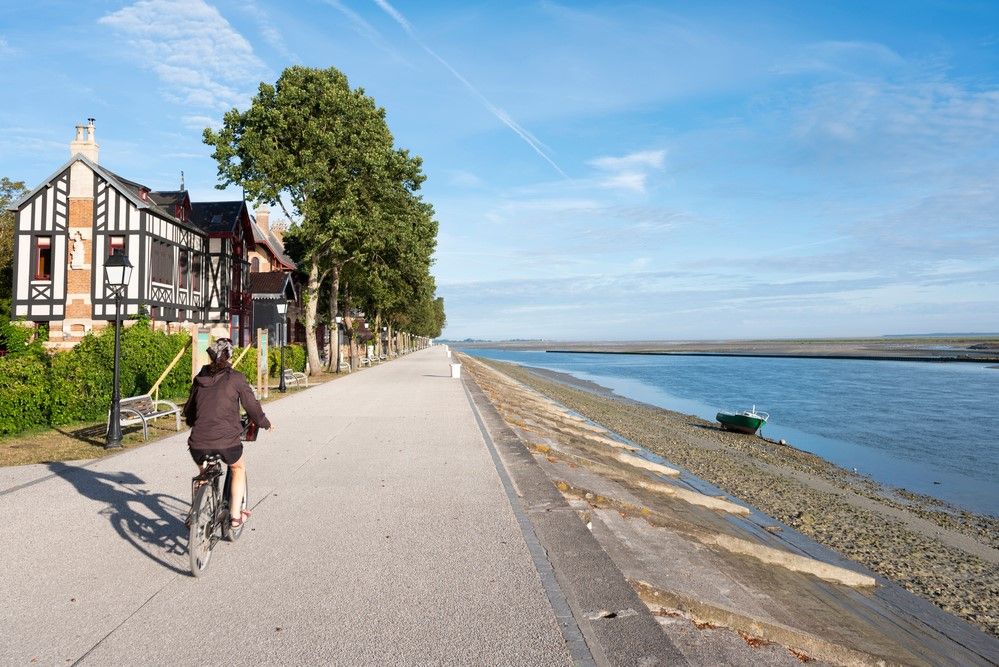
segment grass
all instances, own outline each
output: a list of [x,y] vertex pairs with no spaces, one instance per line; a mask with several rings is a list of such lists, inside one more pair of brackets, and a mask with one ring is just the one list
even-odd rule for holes
[[[106,421],[98,421],[65,425],[50,429],[34,429],[11,436],[0,437],[0,467],[100,458],[121,450],[104,450]],[[176,433],[173,415],[149,422],[148,431],[149,437],[148,442],[153,442]],[[124,427],[122,444],[124,449],[130,449],[144,445],[141,425]],[[334,373],[322,372],[309,378],[309,388],[345,376]],[[260,402],[267,403],[285,396],[278,392],[276,383],[271,388],[269,397]],[[287,395],[303,390],[291,384]],[[182,420],[181,432],[188,430]],[[183,406],[182,400],[176,403]]]

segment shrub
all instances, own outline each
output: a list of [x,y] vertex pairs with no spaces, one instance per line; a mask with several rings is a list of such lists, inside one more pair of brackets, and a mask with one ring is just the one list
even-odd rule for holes
[[[72,350],[56,354],[51,361],[51,424],[56,425],[77,421],[102,419],[106,416],[112,393],[114,331],[111,326],[99,332],[89,334]],[[122,397],[146,393],[189,339],[187,333],[169,334],[153,331],[147,321],[141,320],[134,325],[122,331],[121,346],[120,389]],[[191,359],[189,354],[185,354],[160,386],[160,395],[171,399],[186,396],[190,386]]]
[[[307,359],[307,353],[304,347],[299,344],[291,344],[284,347],[285,357],[284,361],[285,367],[300,372],[304,372]],[[280,371],[280,348],[272,348],[268,350],[268,372],[271,377],[277,377]]]
[[[245,375],[251,386],[256,386],[257,374],[257,348],[251,347],[241,361],[233,367]],[[234,359],[237,359],[243,350],[235,350]]]
[[42,360],[29,356],[16,357],[8,356],[0,358],[0,435],[12,434],[34,427],[47,425],[49,421],[49,377],[47,364]]

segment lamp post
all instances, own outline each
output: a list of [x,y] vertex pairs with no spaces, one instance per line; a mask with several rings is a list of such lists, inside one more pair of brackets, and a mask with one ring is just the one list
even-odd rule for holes
[[121,448],[122,433],[120,421],[120,340],[121,324],[120,311],[121,299],[130,279],[133,266],[121,249],[115,249],[105,263],[104,268],[106,283],[113,293],[115,300],[115,325],[113,371],[113,387],[109,423],[105,445],[106,449]]
[[279,372],[280,374],[278,391],[283,393],[287,391],[284,369],[284,358],[286,338],[286,315],[288,308],[288,303],[286,299],[282,299],[277,302],[276,306],[277,312],[280,317],[280,341],[281,345],[280,350],[280,367]]

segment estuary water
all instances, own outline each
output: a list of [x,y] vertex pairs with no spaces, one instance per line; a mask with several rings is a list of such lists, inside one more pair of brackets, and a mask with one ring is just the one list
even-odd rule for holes
[[464,349],[469,354],[563,372],[602,385],[625,397],[714,421],[717,411],[742,411],[754,405],[771,416],[761,432],[769,438],[781,439],[848,469],[854,469],[882,483],[939,498],[979,513],[999,515],[999,429],[995,425],[999,404],[999,370],[987,368],[987,364],[852,360],[658,355],[611,355],[489,349]]

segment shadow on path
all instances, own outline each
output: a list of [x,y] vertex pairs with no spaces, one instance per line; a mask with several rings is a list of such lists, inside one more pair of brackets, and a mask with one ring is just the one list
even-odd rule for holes
[[51,472],[69,482],[81,495],[107,505],[98,513],[107,517],[115,531],[145,556],[176,573],[185,574],[190,573],[170,560],[170,555],[182,555],[187,553],[186,535],[187,531],[184,522],[189,503],[173,496],[159,493],[151,493],[143,487],[145,481],[130,472],[105,473],[55,462],[47,465]]

